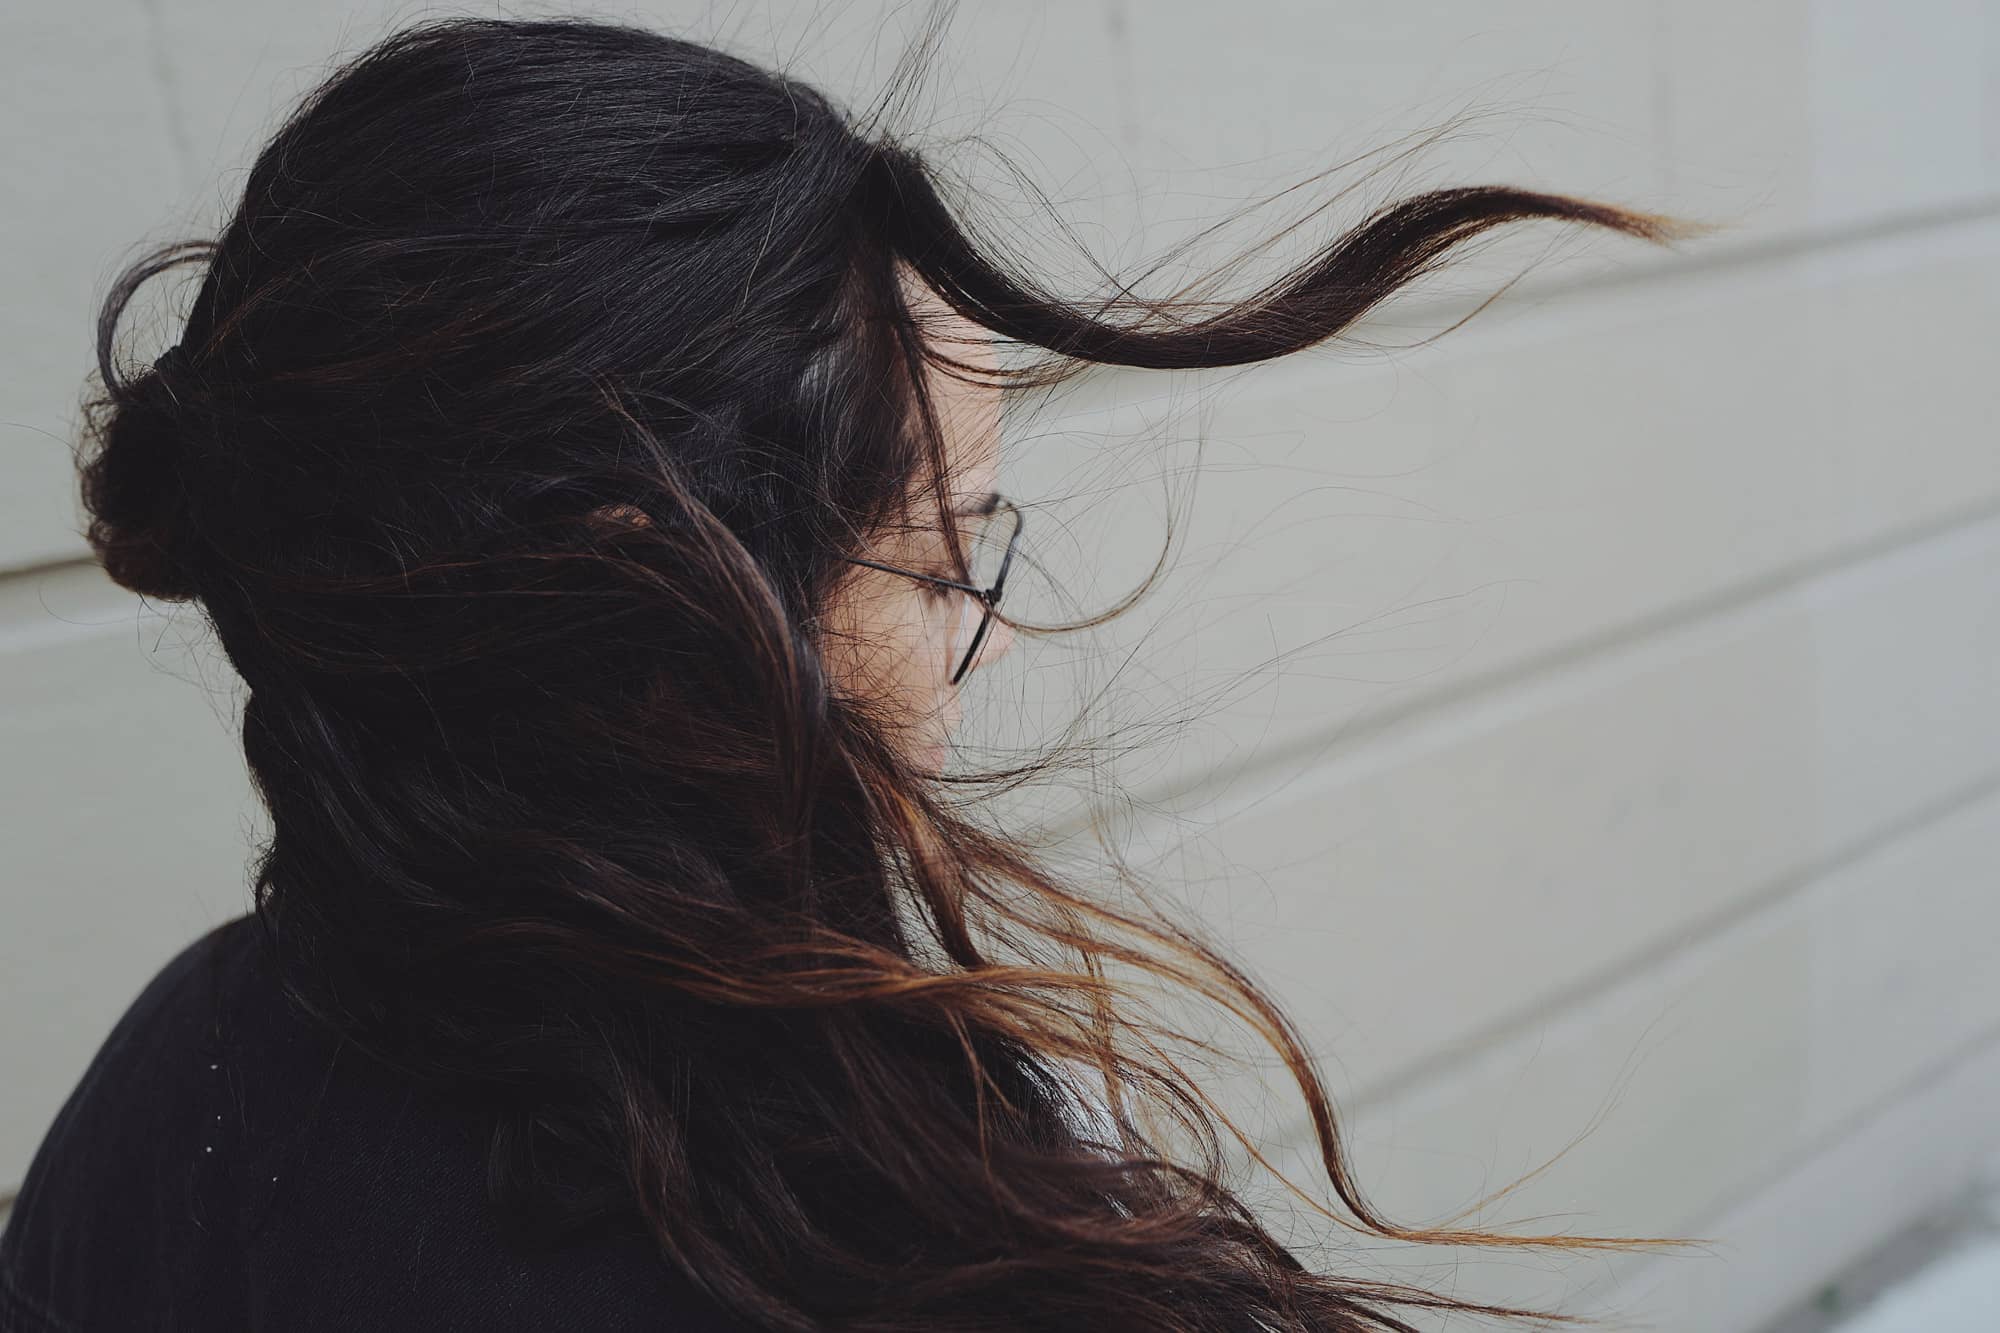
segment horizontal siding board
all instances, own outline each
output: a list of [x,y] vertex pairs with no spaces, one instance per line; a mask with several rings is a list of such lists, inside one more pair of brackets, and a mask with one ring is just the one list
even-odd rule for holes
[[2000,388],[1984,370],[1990,328],[2000,326],[2000,217],[1766,268],[1581,297],[1467,326],[1434,348],[1383,366],[1304,361],[1237,379],[1208,396],[1134,392],[1122,406],[1052,408],[1027,426],[1005,482],[1031,502],[1029,542],[1050,572],[1022,578],[1020,596],[1055,610],[1048,589],[1060,583],[1085,607],[1103,606],[1143,575],[1159,547],[1162,472],[1200,462],[1201,472],[1168,476],[1191,505],[1176,569],[1137,610],[1085,641],[1027,642],[976,687],[1004,705],[974,714],[974,744],[1018,744],[1055,727],[1130,654],[1108,704],[1112,721],[1194,715],[1189,727],[1162,731],[1120,771],[1150,801],[1261,761],[1309,768],[1359,726],[1639,636],[2000,506]]
[[1146,859],[1173,899],[1226,938],[1295,1004],[1307,1034],[1338,1055],[1345,1087],[1364,1097],[1643,959],[1670,955],[1685,938],[1852,855],[2000,774],[2000,602],[1991,593],[2000,562],[2000,519],[1991,519],[1632,647],[1625,652],[1381,732],[1285,786],[1251,784],[1174,822],[1135,824],[1125,850]]
[[[1884,1238],[1965,1179],[1950,1172],[2000,1148],[1991,1102],[1929,1104],[1937,1087],[1956,1087],[1965,1075],[1987,1088],[2000,1031],[2000,982],[1958,971],[1961,987],[1907,985],[1907,958],[1879,941],[1881,904],[1893,902],[1941,936],[1991,941],[2000,931],[1991,867],[2000,861],[2000,797],[1990,789],[1736,923],[1439,1071],[1393,1097],[1353,1108],[1350,1136],[1364,1190],[1394,1220],[1437,1224],[1546,1163],[1546,1172],[1465,1220],[1515,1232],[1696,1236],[1722,1240],[1724,1250],[1649,1261],[1568,1258],[1500,1263],[1464,1249],[1371,1248],[1372,1260],[1417,1271],[1451,1261],[1459,1293],[1500,1300],[1546,1299],[1552,1290],[1579,1301],[1655,1302],[1650,1265],[1670,1288],[1684,1283],[1717,1320],[1663,1323],[1662,1328],[1747,1329],[1854,1253]],[[1841,1177],[1881,1121],[1918,1102],[1956,1126],[1956,1138],[1902,1145],[1908,1165]],[[1789,1215],[1808,1240],[1780,1240],[1769,1201],[1814,1193],[1829,1207],[1853,1210],[1882,1189],[1882,1211],[1830,1220],[1820,1236],[1818,1210]],[[1326,1203],[1303,1125],[1261,1145],[1279,1169]],[[1286,1204],[1269,1176],[1254,1177],[1259,1202],[1295,1227],[1303,1206]]]

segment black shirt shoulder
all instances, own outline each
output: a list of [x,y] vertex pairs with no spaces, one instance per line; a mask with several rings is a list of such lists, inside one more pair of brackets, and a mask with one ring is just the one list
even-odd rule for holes
[[210,931],[167,962],[123,1014],[60,1111],[32,1161],[0,1244],[0,1333],[98,1333],[113,1330],[457,1330],[655,1330],[743,1333],[635,1232],[531,1249],[509,1238],[485,1199],[483,1128],[476,1117],[429,1094],[320,1025],[286,997],[252,916],[245,914]]

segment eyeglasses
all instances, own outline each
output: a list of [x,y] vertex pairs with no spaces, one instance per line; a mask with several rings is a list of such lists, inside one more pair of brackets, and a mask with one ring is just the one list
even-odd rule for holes
[[[1022,513],[1013,503],[996,494],[990,497],[987,506],[972,517],[986,520],[973,535],[966,564],[974,582],[961,582],[913,570],[854,557],[842,557],[849,563],[888,572],[930,584],[964,592],[976,598],[982,605],[982,617],[969,646],[948,682],[956,686],[974,663],[989,631],[1019,539],[1022,525]],[[995,540],[994,529],[1002,523],[1008,526],[1004,544]]]

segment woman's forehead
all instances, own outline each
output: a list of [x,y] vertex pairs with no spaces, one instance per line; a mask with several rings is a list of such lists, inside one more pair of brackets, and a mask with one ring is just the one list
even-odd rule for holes
[[907,273],[903,280],[908,306],[927,342],[938,351],[954,360],[967,363],[986,371],[997,370],[998,362],[991,333],[983,327],[961,315],[928,286]]
[[[926,385],[944,431],[951,503],[957,507],[994,491],[999,459],[1001,390],[996,379],[985,373],[969,375],[947,366],[925,364]],[[938,354],[982,372],[998,371],[998,355],[991,332],[954,310],[905,265],[898,270],[908,308],[928,346]]]

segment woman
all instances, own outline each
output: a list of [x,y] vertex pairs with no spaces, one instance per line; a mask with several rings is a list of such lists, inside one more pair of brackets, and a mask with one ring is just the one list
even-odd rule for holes
[[[995,488],[1000,396],[1094,363],[1166,368],[1243,365],[1322,343],[1471,236],[1514,219],[1563,218],[1662,242],[1686,230],[1657,216],[1500,187],[1437,191],[1385,209],[1270,289],[1219,309],[1058,299],[972,246],[917,156],[801,85],[700,46],[608,23],[453,20],[408,29],[361,56],[314,92],[262,152],[224,234],[135,264],[105,304],[82,478],[93,546],[116,581],[151,598],[197,599],[246,685],[244,751],[275,830],[257,865],[254,910],[187,948],[137,998],[67,1103],[36,1157],[0,1252],[9,1329],[1410,1329],[1398,1311],[1488,1309],[1437,1294],[1307,1271],[1220,1181],[1213,1115],[1101,968],[1132,964],[1246,1015],[1284,1057],[1317,1113],[1330,1183],[1361,1225],[1383,1236],[1466,1244],[1626,1247],[1652,1241],[1402,1230],[1356,1197],[1321,1086],[1284,1016],[1215,953],[1168,927],[1105,908],[980,822],[940,774],[964,679],[1010,645],[1000,598],[1027,521]],[[191,261],[203,278],[179,344],[141,374],[114,363],[121,312],[143,281]],[[1205,1149],[1196,1165],[1175,1159],[1162,1124]],[[1041,355],[1002,371],[997,342]]]

